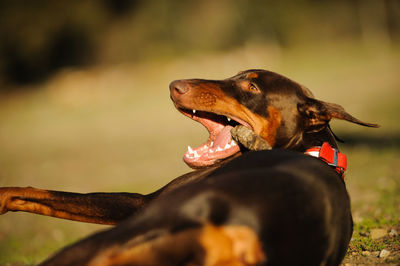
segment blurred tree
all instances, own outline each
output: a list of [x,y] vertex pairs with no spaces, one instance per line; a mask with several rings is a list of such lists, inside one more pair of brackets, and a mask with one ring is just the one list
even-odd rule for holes
[[309,0],[287,1],[255,0],[183,0],[179,1],[167,0],[57,0],[1,0],[0,5],[0,80],[12,83],[23,84],[43,80],[60,68],[67,66],[82,66],[97,62],[110,63],[176,56],[198,51],[225,50],[250,43],[273,44],[283,48],[300,45],[337,42],[342,40],[351,41],[362,41],[366,44],[375,46],[384,45],[388,46],[399,41],[400,23],[400,0]]
[[141,0],[100,0],[109,12],[116,16],[120,16],[129,13],[133,9],[137,8],[138,4],[140,4]]
[[392,42],[399,42],[400,40],[400,1],[396,0],[386,0],[385,3],[386,7],[387,25]]

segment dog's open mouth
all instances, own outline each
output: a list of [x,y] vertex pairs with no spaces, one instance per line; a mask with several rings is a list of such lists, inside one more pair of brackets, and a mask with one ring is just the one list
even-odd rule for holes
[[188,166],[195,168],[200,168],[210,166],[221,160],[225,159],[232,156],[240,151],[240,148],[236,142],[232,139],[231,132],[232,128],[240,124],[250,128],[249,124],[242,120],[241,119],[229,116],[215,114],[210,112],[186,109],[178,107],[178,110],[186,116],[202,124],[209,132],[209,137],[207,141],[199,147],[193,148],[188,145],[188,150],[185,154],[183,159]]

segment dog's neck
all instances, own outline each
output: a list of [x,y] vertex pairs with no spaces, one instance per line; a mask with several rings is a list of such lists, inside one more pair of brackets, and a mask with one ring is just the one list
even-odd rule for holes
[[276,148],[281,148],[289,150],[292,150],[300,152],[304,152],[311,147],[320,146],[325,142],[329,143],[332,148],[338,149],[338,146],[335,137],[328,126],[320,131],[316,132],[307,133],[301,132],[295,135],[283,144],[273,147]]
[[338,149],[338,146],[334,136],[331,130],[327,127],[322,130],[318,132],[308,133],[304,133],[302,137],[301,144],[301,152],[303,152],[308,149],[315,146],[321,146],[323,142],[327,142],[329,143],[331,147]]
[[[304,153],[309,149],[313,147],[320,146],[325,142],[329,143],[330,146],[338,150],[338,146],[336,142],[335,137],[329,127],[327,127],[322,130],[318,132],[306,133],[300,133],[296,135],[286,142],[286,145],[280,145],[272,147],[263,139],[258,135],[252,131],[243,126],[238,126],[234,129],[239,129],[231,131],[233,138],[242,145],[246,153],[248,150],[252,151],[256,151],[266,149],[272,149],[277,148],[291,150],[300,152]],[[240,156],[244,151],[237,153],[233,156],[222,161],[220,161],[211,166],[211,168],[218,167],[225,164],[236,157]]]

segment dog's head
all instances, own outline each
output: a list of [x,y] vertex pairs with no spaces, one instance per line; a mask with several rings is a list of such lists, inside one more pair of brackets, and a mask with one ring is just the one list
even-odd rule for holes
[[242,124],[267,141],[272,148],[282,148],[303,151],[308,146],[304,141],[314,134],[328,129],[330,119],[335,118],[370,127],[378,127],[378,125],[363,122],[348,114],[340,105],[324,102],[313,98],[312,94],[308,89],[293,81],[276,73],[264,70],[246,70],[230,78],[222,80],[189,79],[173,81],[170,85],[171,98],[179,111],[190,118],[203,124],[209,132],[210,136],[206,143],[196,148],[188,148],[188,152],[184,156],[184,160],[191,168],[200,168],[214,165],[243,152],[236,142],[232,140],[230,131],[235,125]]

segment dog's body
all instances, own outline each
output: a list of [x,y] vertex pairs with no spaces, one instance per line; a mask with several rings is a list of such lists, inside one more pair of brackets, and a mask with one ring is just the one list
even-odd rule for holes
[[168,195],[154,200],[140,216],[119,224],[115,228],[95,235],[63,251],[43,265],[80,265],[85,264],[104,265],[257,265],[265,262],[269,265],[338,265],[344,256],[352,231],[352,223],[349,200],[343,180],[325,163],[315,158],[297,153],[283,150],[249,152],[219,168],[202,180],[184,185]]
[[[177,109],[185,115],[203,124],[211,135],[205,144],[195,149],[189,148],[183,159],[189,166],[201,169],[177,178],[161,189],[148,195],[129,193],[103,193],[81,194],[40,190],[32,188],[0,188],[1,211],[26,211],[80,221],[113,224],[131,217],[111,230],[99,233],[64,250],[43,264],[48,265],[77,265],[81,264],[102,265],[248,265],[266,264],[271,265],[337,265],[342,260],[352,233],[352,223],[349,200],[341,175],[323,161],[303,154],[307,149],[327,143],[337,150],[335,139],[329,127],[330,118],[338,118],[366,126],[377,126],[363,122],[348,114],[342,107],[314,99],[308,89],[275,73],[262,70],[248,70],[228,79],[217,81],[193,79],[176,81],[170,84],[171,97]],[[249,152],[237,157],[247,150],[240,145],[246,142],[241,134],[232,136],[231,132],[239,123],[258,137],[255,143],[264,142],[274,150]]]

